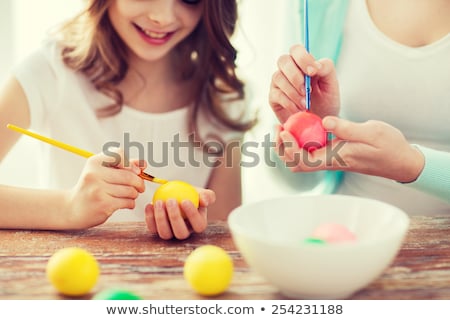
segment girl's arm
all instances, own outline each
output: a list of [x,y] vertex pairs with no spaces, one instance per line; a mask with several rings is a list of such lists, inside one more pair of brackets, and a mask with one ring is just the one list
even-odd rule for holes
[[[115,210],[123,208],[133,208],[138,194],[144,191],[144,182],[138,175],[141,169],[135,160],[130,168],[124,168],[122,163],[115,167],[107,167],[102,164],[111,163],[111,159],[102,154],[89,158],[76,185],[71,190],[36,190],[16,187],[0,186],[0,228],[37,229],[50,229],[54,230],[73,229],[83,229],[103,223]],[[11,78],[0,93],[0,161],[3,159],[21,135],[6,128],[7,123],[11,123],[26,128],[30,126],[30,117],[28,101],[22,87],[15,78]]]
[[[63,207],[64,209],[66,199],[64,191],[47,191],[5,186],[0,186],[0,228],[51,229],[63,229],[68,224],[64,220]],[[30,122],[30,117],[27,99],[23,90],[18,81],[13,77],[8,80],[0,93],[0,162],[4,158],[20,137],[20,134],[6,128],[7,123],[11,123],[28,129]]]
[[3,87],[0,92],[0,163],[19,138],[20,134],[10,130],[5,126],[9,123],[11,123],[24,128],[28,128],[30,124],[30,116],[27,98],[19,82],[14,78],[10,78]]
[[5,229],[27,229],[56,230],[69,229],[69,221],[65,218],[67,217],[64,213],[67,207],[67,191],[58,191],[36,190],[16,187],[4,186],[0,187],[0,228]]
[[138,168],[139,161],[134,161],[130,168],[124,168],[122,164],[115,167],[109,167],[102,164],[110,163],[112,159],[102,154],[98,154],[89,158],[77,183],[71,190],[38,190],[16,187],[0,186],[0,229],[35,229],[58,230],[84,229],[104,223],[116,210],[125,208],[133,209],[135,205],[135,200],[145,189],[143,180],[138,176],[142,168]]

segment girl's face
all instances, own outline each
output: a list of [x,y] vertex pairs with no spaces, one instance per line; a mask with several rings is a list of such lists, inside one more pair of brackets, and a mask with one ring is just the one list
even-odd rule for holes
[[202,15],[202,7],[199,3],[203,0],[112,0],[108,12],[111,23],[118,34],[127,46],[129,50],[142,60],[149,61],[156,61],[166,57],[171,50],[188,36],[196,27]]

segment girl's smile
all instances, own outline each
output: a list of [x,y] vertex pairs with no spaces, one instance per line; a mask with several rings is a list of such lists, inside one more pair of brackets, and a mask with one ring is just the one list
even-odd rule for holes
[[158,0],[148,1],[126,0],[113,0],[108,10],[109,18],[115,30],[119,36],[126,45],[129,52],[140,60],[148,62],[154,62],[163,59],[168,58],[173,49],[193,32],[197,26],[202,16],[203,12],[202,6],[195,4],[188,4],[179,0]]
[[152,45],[162,45],[168,42],[172,37],[175,33],[177,31],[169,32],[162,32],[152,31],[148,29],[145,29],[136,24],[134,24],[135,27],[138,32],[143,39],[148,43]]

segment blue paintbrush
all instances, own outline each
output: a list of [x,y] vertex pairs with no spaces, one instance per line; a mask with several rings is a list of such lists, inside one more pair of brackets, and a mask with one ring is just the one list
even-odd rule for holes
[[[310,52],[309,43],[309,32],[308,11],[308,0],[304,0],[304,44],[307,51],[308,52]],[[310,110],[311,100],[311,81],[310,76],[306,75],[305,76],[305,81],[306,103],[306,110],[308,111]]]

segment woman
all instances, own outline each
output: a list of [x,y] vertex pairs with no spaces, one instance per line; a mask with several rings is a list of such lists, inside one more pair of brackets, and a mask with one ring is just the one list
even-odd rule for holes
[[[270,105],[282,123],[293,113],[305,110],[304,74],[311,75],[313,84],[311,110],[324,118],[323,124],[335,137],[328,146],[309,155],[309,161],[322,164],[312,167],[298,161],[291,171],[341,170],[346,172],[336,192],[374,198],[397,205],[411,214],[427,214],[450,213],[450,128],[447,124],[450,112],[450,3],[444,0],[424,1],[408,1],[340,0],[315,2],[310,0],[311,42],[311,55],[301,46],[294,46],[289,55],[281,56],[278,62],[279,70],[274,74],[270,90]],[[297,153],[305,153],[295,146],[293,136],[283,131],[278,134],[281,157],[287,162],[292,162]],[[337,152],[331,163],[327,157]],[[323,57],[331,57],[336,65],[336,70],[332,61]]]

